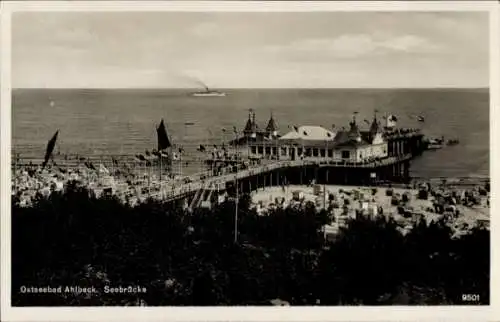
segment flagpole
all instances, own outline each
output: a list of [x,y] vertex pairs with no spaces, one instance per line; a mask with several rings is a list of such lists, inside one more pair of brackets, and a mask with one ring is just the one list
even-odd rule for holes
[[[162,158],[159,142],[158,143],[157,150],[159,161],[159,174],[160,192],[162,193]],[[159,126],[155,126],[157,130],[157,136],[158,134],[158,130]]]
[[[238,145],[236,145],[236,176],[235,180],[236,186],[236,191],[235,212],[235,221],[234,238],[234,242],[237,243],[238,241],[238,218],[239,198],[239,194],[238,173],[239,168],[238,155]],[[237,132],[235,129],[235,139],[237,135]]]
[[179,150],[180,163],[180,167],[181,177],[183,176],[183,155],[184,148],[182,147],[186,146],[186,143],[184,142],[187,138],[187,122],[184,122],[184,131],[183,135],[182,144],[181,150]]
[[[263,148],[263,151],[264,159],[268,159],[265,157],[267,157],[266,144],[266,139],[265,135],[263,137],[264,150]],[[264,134],[265,134],[264,132],[263,135]]]
[[[100,153],[99,156],[99,166],[97,171],[99,174],[100,175],[101,170],[103,166],[103,157]],[[101,184],[101,179],[100,182]]]
[[17,154],[18,153],[14,154],[14,177],[16,177],[17,173],[17,168],[18,164],[17,159]]
[[224,147],[225,145],[224,146],[225,134],[225,130],[223,127],[221,135],[221,146]]
[[[205,150],[203,151],[202,152],[200,148],[200,152],[202,153],[202,156],[200,156],[200,161],[199,165],[200,173],[204,171],[203,164],[204,166],[204,159],[203,155],[207,156],[206,155],[206,149],[209,145],[209,136],[205,137],[204,144]],[[207,130],[208,132],[208,129]]]

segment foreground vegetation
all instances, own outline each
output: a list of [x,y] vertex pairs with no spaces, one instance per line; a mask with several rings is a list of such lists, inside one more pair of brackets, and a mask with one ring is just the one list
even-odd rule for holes
[[[12,207],[12,306],[34,305],[41,306],[81,305],[269,305],[274,298],[286,301],[292,305],[482,304],[489,304],[490,231],[477,229],[458,240],[451,239],[451,231],[442,223],[428,225],[421,223],[406,237],[399,233],[394,222],[383,219],[372,220],[361,218],[351,221],[334,242],[324,242],[321,227],[330,220],[325,212],[317,213],[313,205],[301,210],[287,209],[277,210],[266,216],[258,216],[248,208],[249,196],[243,196],[239,204],[239,242],[234,244],[234,203],[227,202],[212,210],[200,210],[188,215],[179,207],[151,200],[134,208],[129,207],[112,198],[94,199],[83,188],[71,187],[63,194],[54,194],[48,199],[40,199],[30,208]],[[99,293],[92,296],[81,294],[24,294],[19,291],[22,286],[60,286],[94,286]],[[105,285],[122,286],[134,285],[146,288],[148,292],[139,294],[108,294],[103,291]],[[478,294],[479,301],[463,303],[461,294]]]

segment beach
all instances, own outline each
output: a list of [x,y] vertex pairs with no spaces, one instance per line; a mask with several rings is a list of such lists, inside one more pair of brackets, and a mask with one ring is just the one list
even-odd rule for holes
[[[400,187],[396,188],[322,185],[271,187],[252,192],[252,203],[259,213],[265,215],[266,211],[277,206],[299,206],[304,205],[308,202],[315,204],[318,210],[327,209],[333,216],[335,222],[325,227],[326,233],[337,234],[339,227],[343,226],[347,219],[356,217],[356,213],[373,217],[382,216],[394,219],[400,227],[403,233],[408,232],[420,219],[425,220],[427,224],[438,221],[443,218],[447,220],[455,235],[461,235],[472,228],[480,225],[488,227],[490,219],[489,192],[485,191],[482,184],[462,186],[444,185],[435,185],[425,200],[418,198],[419,189]],[[465,195],[470,195],[477,199],[477,203],[465,205]],[[444,199],[452,194],[458,197],[450,198],[448,203]],[[436,205],[443,205],[443,211],[436,209]],[[404,201],[402,196],[407,196],[409,201]]]

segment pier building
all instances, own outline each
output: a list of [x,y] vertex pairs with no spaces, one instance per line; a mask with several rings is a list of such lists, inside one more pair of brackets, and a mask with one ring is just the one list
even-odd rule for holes
[[255,113],[250,113],[241,137],[234,139],[231,144],[245,145],[251,160],[257,160],[257,164],[253,164],[249,168],[242,163],[248,159],[240,157],[227,160],[207,160],[210,165],[216,164],[230,170],[211,174],[219,178],[214,181],[222,184],[217,185],[218,192],[230,187],[229,191],[251,191],[259,187],[287,184],[307,184],[312,182],[323,184],[368,185],[396,182],[410,182],[410,161],[425,149],[423,135],[419,129],[411,129],[397,128],[393,116],[387,117],[385,125],[374,115],[368,129],[361,129],[354,115],[347,129],[329,129],[319,126],[295,126],[287,133],[280,135],[276,120],[271,116],[264,130],[260,130],[255,120]]
[[[347,130],[331,130],[318,126],[302,126],[296,127],[291,131],[282,136],[277,136],[277,130],[273,127],[273,132],[267,131],[268,135],[264,136],[262,140],[253,140],[249,141],[249,145],[250,155],[254,157],[263,157],[278,160],[293,160],[330,161],[338,162],[341,161],[361,163],[384,158],[388,156],[388,141],[376,117],[375,116],[369,130],[365,131],[360,130],[354,116]],[[273,118],[270,118],[270,125],[274,124]]]

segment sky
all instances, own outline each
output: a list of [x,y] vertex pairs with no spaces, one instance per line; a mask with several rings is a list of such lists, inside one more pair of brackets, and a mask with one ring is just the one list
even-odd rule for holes
[[12,84],[14,88],[196,88],[200,80],[215,88],[386,88],[489,87],[489,25],[487,12],[292,12],[286,13],[182,12],[18,12],[12,15]]

